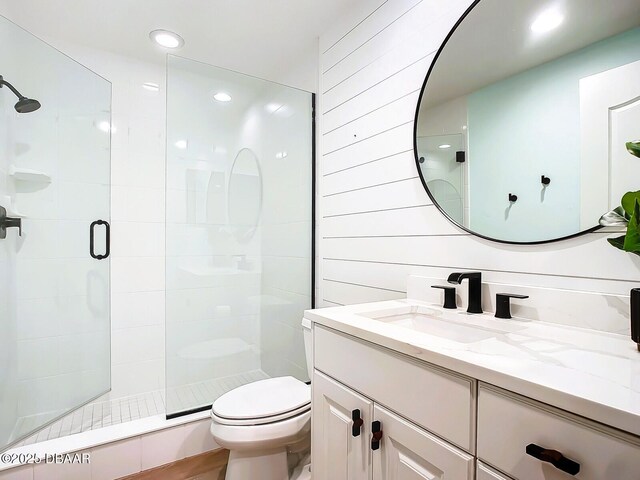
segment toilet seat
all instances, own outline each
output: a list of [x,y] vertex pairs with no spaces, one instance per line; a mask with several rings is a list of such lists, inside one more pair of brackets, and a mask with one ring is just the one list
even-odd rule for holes
[[213,404],[211,414],[213,421],[222,425],[239,426],[262,425],[290,419],[310,410],[311,395],[310,386],[292,377],[288,376],[272,378],[247,384],[232,390],[219,397]]

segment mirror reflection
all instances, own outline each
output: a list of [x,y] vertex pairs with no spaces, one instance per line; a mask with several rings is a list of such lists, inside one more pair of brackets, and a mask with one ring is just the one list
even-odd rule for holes
[[258,159],[253,151],[248,148],[243,148],[238,153],[235,159],[231,170],[228,189],[228,205],[229,223],[232,227],[237,240],[247,240],[251,238],[258,224],[262,201],[262,181]]
[[481,0],[471,9],[441,49],[427,77],[419,105],[416,126],[416,158],[423,184],[436,205],[456,224],[478,235],[500,241],[523,243],[551,241],[595,229],[602,214],[618,206],[624,192],[640,189],[640,161],[626,151],[625,143],[640,138],[640,3],[635,0],[582,0],[550,1],[528,0]]

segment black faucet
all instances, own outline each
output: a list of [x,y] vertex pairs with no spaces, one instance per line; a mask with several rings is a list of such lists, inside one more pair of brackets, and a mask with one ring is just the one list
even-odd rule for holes
[[481,272],[456,272],[449,275],[447,281],[452,284],[461,284],[464,279],[469,279],[468,298],[468,304],[467,313],[483,313],[482,306],[482,276]]

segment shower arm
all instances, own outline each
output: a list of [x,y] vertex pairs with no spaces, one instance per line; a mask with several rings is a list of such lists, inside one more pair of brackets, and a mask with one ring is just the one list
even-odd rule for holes
[[26,98],[12,85],[8,82],[4,80],[2,75],[0,75],[0,87],[1,89],[3,85],[5,85],[21,100]]

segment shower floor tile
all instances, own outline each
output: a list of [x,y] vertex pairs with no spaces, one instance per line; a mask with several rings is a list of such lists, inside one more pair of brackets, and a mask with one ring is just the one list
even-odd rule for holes
[[[168,412],[164,389],[127,397],[105,400],[96,400],[66,415],[13,446],[18,447],[97,429]],[[262,370],[254,370],[236,375],[168,389],[169,400],[168,405],[172,412],[179,412],[210,404],[221,395],[234,388],[253,381],[269,378]],[[37,416],[19,417],[14,428],[13,438],[19,438],[43,420]],[[54,415],[47,413],[49,419]]]

